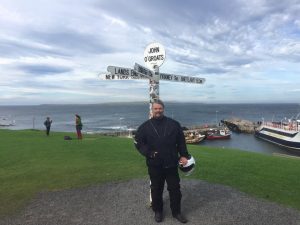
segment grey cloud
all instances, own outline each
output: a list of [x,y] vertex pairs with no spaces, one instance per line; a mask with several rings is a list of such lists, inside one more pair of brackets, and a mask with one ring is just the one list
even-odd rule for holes
[[196,68],[200,66],[198,62],[194,59],[195,60],[188,59],[188,57],[178,56],[173,55],[175,56],[172,57],[175,62],[177,62],[187,65],[191,66],[196,67]]
[[40,75],[56,74],[70,72],[72,71],[72,68],[68,67],[53,65],[34,64],[27,65],[29,64],[24,64],[22,65],[18,65],[17,68],[26,72],[26,73]]
[[[138,30],[141,27],[150,27],[153,32],[153,36],[159,37],[170,48],[192,49],[199,52],[198,57],[193,57],[176,55],[168,52],[174,61],[197,68],[202,61],[201,57],[210,54],[214,55],[217,53],[222,57],[218,61],[223,61],[222,64],[230,66],[240,66],[249,64],[260,59],[258,58],[245,57],[241,55],[248,51],[261,54],[259,51],[264,51],[263,47],[272,46],[271,39],[263,30],[268,23],[272,14],[282,13],[293,8],[290,6],[286,7],[286,3],[292,4],[296,2],[292,0],[271,2],[267,0],[265,3],[244,1],[220,1],[216,0],[210,1],[196,1],[188,0],[183,3],[179,0],[173,1],[160,1],[156,0],[149,2],[133,0],[129,3],[119,2],[116,8],[116,3],[107,1],[98,3],[97,7],[104,11],[109,11],[111,15],[124,20],[131,26],[136,26]],[[222,68],[209,68],[204,70],[208,73],[224,73],[229,70]],[[241,53],[237,54],[227,47],[231,44],[236,45],[240,47]],[[256,43],[262,44],[258,50]],[[181,38],[181,34],[185,34],[186,38]]]
[[42,56],[46,55],[59,56],[66,56],[67,54],[62,51],[63,50],[55,49],[48,49],[33,45],[25,42],[21,39],[17,40],[9,40],[4,39],[0,40],[0,56],[6,57],[10,57],[31,56]]
[[207,99],[209,100],[213,100],[218,99],[214,96],[208,96]]
[[[268,56],[271,57],[275,57],[282,60],[287,60],[287,59],[296,63],[298,63],[300,60],[300,42],[298,41],[288,41],[286,40],[281,43],[279,43],[277,44],[277,48],[273,49],[273,51],[267,53]],[[281,51],[280,49],[282,48],[286,50],[285,51]],[[300,39],[300,36],[299,37]]]
[[136,23],[141,23],[141,18],[143,18],[143,24],[158,28],[171,26],[174,27],[178,25],[178,23],[184,23],[188,21],[189,24],[198,24],[209,20],[216,15],[226,18],[230,17],[234,18],[234,12],[238,12],[237,7],[240,3],[237,1],[216,0],[208,1],[200,1],[188,0],[183,3],[182,1],[178,0],[173,1],[169,0],[163,1],[158,0],[148,1],[142,1],[135,0],[128,2],[118,1],[117,5],[115,1],[103,1],[95,5],[102,10],[109,11],[115,16],[126,20],[133,24]]
[[10,40],[4,39],[0,40],[0,56],[10,57],[29,56],[58,56],[67,57],[75,55],[97,54],[112,53],[117,51],[120,52],[120,49],[116,50],[116,46],[110,46],[107,41],[106,44],[105,38],[97,35],[79,33],[78,31],[74,30],[68,30],[65,28],[60,28],[64,31],[58,29],[54,31],[49,30],[45,31],[28,30],[20,36],[18,40]]
[[35,88],[47,90],[56,89],[61,88],[61,83],[53,83],[47,82],[49,83],[44,83],[37,81],[36,81],[32,79],[25,79],[27,80],[14,81],[14,87],[19,87],[23,88],[24,87],[31,88]]
[[93,87],[97,88],[102,87],[106,87],[107,85],[108,84],[102,81],[96,76],[95,75],[95,79],[83,79],[81,82],[83,86]]
[[209,84],[211,85],[206,85],[206,88],[213,89],[211,88],[215,88],[215,85],[213,84]]
[[235,57],[237,58],[233,58],[226,60],[225,59],[225,63],[228,65],[239,66],[250,64],[257,60],[257,58],[253,59],[255,58],[251,58]]
[[200,57],[195,59],[196,58],[190,58],[187,56],[177,56],[173,55],[173,60],[182,64],[183,64],[194,67],[198,72],[212,74],[219,74],[226,73],[230,70],[228,69],[222,68],[221,66],[216,64],[215,67],[209,67],[203,64],[202,60]]
[[203,69],[205,73],[214,74],[220,74],[228,72],[228,70],[221,68],[220,68],[214,67],[216,68],[205,68]]
[[[254,7],[246,7],[247,5],[246,3],[243,10],[244,14],[242,18],[241,22],[246,23],[253,23],[262,21],[265,17],[274,14],[279,14],[286,13],[290,14],[291,12],[293,13],[295,8],[297,8],[296,6],[297,4],[299,8],[299,1],[297,0],[283,0],[285,1],[279,0],[264,0],[266,1],[261,1],[262,4],[258,7],[260,8]],[[252,3],[247,0],[247,4],[248,2],[251,4]]]
[[[23,87],[39,90],[47,90],[47,92],[50,92],[55,93],[59,90],[64,91],[69,90],[73,90],[73,87],[77,84],[71,81],[59,82],[44,82],[38,81],[34,79],[27,79],[25,80],[14,81],[13,85],[17,88],[25,88]],[[95,80],[93,81],[92,79],[89,81],[86,80],[80,81],[80,86],[82,89],[87,88],[91,88],[95,90],[96,91],[98,91],[98,89],[106,86],[104,83],[98,82]]]
[[46,43],[68,53],[69,55],[80,54],[96,54],[111,53],[116,51],[115,47],[107,45],[105,41],[105,38],[101,38],[96,35],[81,33],[75,30],[69,30],[65,28],[61,30],[50,31],[52,30],[41,32],[43,31],[31,31],[26,34],[32,39],[42,43]]
[[169,54],[167,54],[171,56],[166,56],[171,58],[176,62],[177,62],[181,64],[187,65],[188,67],[192,67],[198,71],[198,70],[204,66],[203,63],[203,59],[202,59],[199,57],[192,57],[188,55],[180,55],[173,52],[169,52]]

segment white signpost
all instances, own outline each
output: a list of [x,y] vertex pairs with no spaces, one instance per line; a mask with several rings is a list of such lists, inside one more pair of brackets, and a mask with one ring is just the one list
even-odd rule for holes
[[149,117],[151,117],[151,105],[153,101],[159,99],[159,80],[168,81],[179,82],[199,84],[203,84],[206,80],[203,78],[186,76],[182,75],[171,74],[165,73],[159,73],[159,67],[163,64],[166,57],[165,50],[161,44],[157,43],[150,43],[146,48],[144,52],[144,61],[147,68],[136,63],[135,62],[134,69],[114,66],[107,66],[107,74],[100,74],[100,79],[105,80],[128,80],[149,79],[150,112]]

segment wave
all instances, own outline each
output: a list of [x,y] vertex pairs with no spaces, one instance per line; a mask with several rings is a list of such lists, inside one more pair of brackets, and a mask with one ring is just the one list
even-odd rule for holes
[[121,130],[125,131],[129,129],[127,126],[103,126],[99,127],[95,127],[102,130]]

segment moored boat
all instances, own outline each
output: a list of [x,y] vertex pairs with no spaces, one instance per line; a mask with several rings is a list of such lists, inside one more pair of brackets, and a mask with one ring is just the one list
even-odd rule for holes
[[204,140],[206,136],[199,133],[200,132],[195,131],[191,131],[187,130],[188,131],[184,131],[185,139],[187,144],[197,144]]
[[0,126],[14,126],[15,125],[15,121],[13,120],[9,120],[8,118],[4,117],[0,117]]
[[207,137],[205,137],[209,140],[227,139],[230,139],[231,135],[230,131],[228,129],[224,128],[225,129],[209,129],[207,132]]
[[255,131],[255,136],[262,139],[267,141],[287,148],[296,150],[300,150],[300,120],[288,120],[290,121],[284,123],[282,122],[262,122],[262,123]]
[[193,138],[187,138],[186,136],[186,143],[189,144],[197,144],[204,140],[205,139],[205,135],[200,135],[198,136],[197,136]]

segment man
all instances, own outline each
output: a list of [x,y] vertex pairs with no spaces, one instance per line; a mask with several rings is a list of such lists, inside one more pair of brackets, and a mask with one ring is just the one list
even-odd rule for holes
[[174,218],[183,223],[187,223],[187,219],[181,214],[181,201],[180,180],[178,172],[178,162],[185,165],[189,156],[186,146],[184,135],[180,124],[176,121],[168,117],[164,116],[164,102],[157,100],[152,103],[152,118],[143,123],[138,129],[135,138],[135,146],[142,155],[146,157],[146,163],[148,167],[148,172],[151,182],[151,186],[152,208],[155,213],[155,222],[162,222],[163,218],[163,193],[165,180],[167,183],[170,199],[170,207]]
[[44,123],[44,124],[46,128],[46,135],[49,136],[51,126],[52,122],[52,120],[50,120],[50,117],[47,117],[45,122]]

